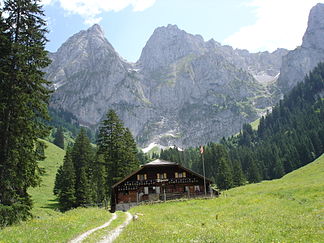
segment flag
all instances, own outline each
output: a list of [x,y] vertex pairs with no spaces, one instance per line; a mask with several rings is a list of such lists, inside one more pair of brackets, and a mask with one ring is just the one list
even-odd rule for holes
[[204,153],[204,149],[203,146],[200,146],[200,153],[203,154]]

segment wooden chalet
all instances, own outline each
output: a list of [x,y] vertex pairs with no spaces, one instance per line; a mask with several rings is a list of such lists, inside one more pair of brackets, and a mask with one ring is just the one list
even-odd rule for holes
[[186,197],[190,198],[195,197],[211,196],[212,192],[210,188],[211,181],[205,177],[206,187],[206,193],[205,195],[204,178],[203,176],[188,169],[176,163],[158,159],[141,166],[137,171],[132,173],[117,183],[112,186],[111,205],[111,211],[122,210],[127,210],[131,207],[143,202],[158,201],[162,201]]

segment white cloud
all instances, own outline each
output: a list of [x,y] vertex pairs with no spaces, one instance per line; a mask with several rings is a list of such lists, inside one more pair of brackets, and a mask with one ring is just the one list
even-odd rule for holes
[[102,18],[97,16],[104,12],[114,11],[117,12],[122,10],[130,6],[132,7],[133,11],[143,11],[148,8],[154,5],[156,0],[41,0],[46,5],[50,4],[54,2],[58,1],[61,7],[69,13],[72,14],[76,14],[80,15],[85,19],[85,23],[90,25],[95,23],[99,23]]
[[272,51],[279,47],[283,48],[292,49],[301,44],[303,35],[306,29],[309,12],[311,8],[319,2],[324,2],[323,0],[268,0],[253,0],[246,3],[248,6],[253,7],[256,18],[256,22],[252,25],[243,27],[237,32],[225,39],[224,43],[231,45],[236,48],[247,49],[254,52],[262,50],[267,50]]

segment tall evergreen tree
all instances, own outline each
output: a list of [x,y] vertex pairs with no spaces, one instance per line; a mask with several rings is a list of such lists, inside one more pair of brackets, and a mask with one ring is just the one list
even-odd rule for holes
[[53,143],[59,147],[63,149],[64,149],[64,135],[62,127],[59,127],[55,133],[54,138],[54,139]]
[[56,185],[58,185],[57,192],[61,211],[65,211],[75,207],[76,201],[76,192],[75,194],[76,178],[75,171],[72,159],[71,153],[71,149],[69,147],[64,158],[62,169],[56,177]]
[[76,199],[76,205],[74,206],[79,206],[91,203],[92,201],[90,187],[90,181],[92,177],[92,169],[94,157],[92,148],[90,142],[89,138],[88,138],[84,129],[81,130],[75,141],[71,154],[76,176],[75,190],[76,194],[75,193]]
[[[48,133],[48,129],[41,120],[48,119],[47,108],[50,92],[48,88],[49,84],[44,78],[44,73],[42,70],[50,63],[45,50],[46,39],[45,35],[47,31],[45,27],[45,22],[43,19],[43,12],[38,0],[6,0],[0,12],[5,13],[5,18],[0,19],[1,42],[0,47],[1,51],[0,66],[0,142],[0,207],[4,205],[12,208],[16,215],[14,216],[17,220],[26,218],[32,205],[30,197],[27,191],[29,187],[38,185],[39,179],[37,171],[39,170],[37,160],[40,159],[39,154],[34,151],[36,141],[40,137],[45,137]],[[15,205],[21,208],[15,212]]]
[[118,117],[114,110],[109,110],[107,114],[106,119],[103,121],[99,131],[98,142],[98,154],[103,156],[105,163],[107,176],[106,181],[107,191],[109,194],[111,190],[111,186],[120,180],[131,172],[139,166],[139,162],[137,158],[137,151],[134,139],[128,129],[125,129],[122,121]]
[[239,186],[244,185],[244,184],[246,180],[239,161],[235,160],[234,162],[233,160],[233,186],[235,187]]

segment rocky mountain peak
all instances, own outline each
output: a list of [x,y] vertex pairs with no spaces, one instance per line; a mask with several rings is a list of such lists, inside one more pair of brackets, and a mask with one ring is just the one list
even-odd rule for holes
[[86,32],[87,32],[94,35],[104,35],[104,31],[103,30],[99,24],[94,24],[94,25],[87,29]]
[[308,26],[303,38],[303,42],[301,46],[292,51],[290,51],[287,55],[283,57],[282,65],[280,71],[280,75],[278,80],[278,84],[283,93],[285,93],[292,89],[297,83],[303,81],[305,75],[313,69],[320,62],[324,62],[324,4],[319,3],[312,8],[310,12],[308,22]]
[[309,16],[308,22],[308,26],[305,34],[303,38],[303,42],[302,46],[307,48],[320,49],[324,49],[324,4],[320,3],[319,3],[311,9]]
[[164,67],[168,65],[181,58],[190,54],[200,54],[203,52],[205,43],[203,39],[200,35],[195,35],[189,34],[183,30],[181,30],[175,25],[169,25],[165,27],[160,27],[156,29],[146,44],[142,51],[141,56],[138,62],[142,66],[149,71],[153,71],[159,68]]

